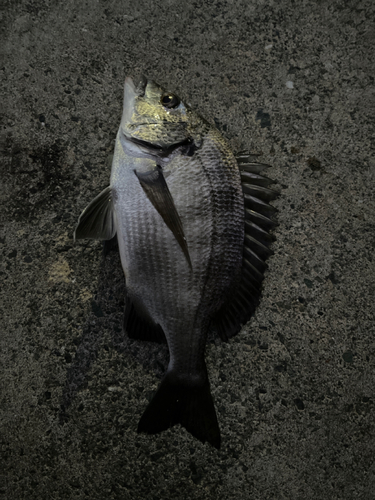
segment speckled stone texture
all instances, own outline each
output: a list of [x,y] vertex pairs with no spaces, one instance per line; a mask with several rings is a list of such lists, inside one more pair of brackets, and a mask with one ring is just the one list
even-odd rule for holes
[[[370,0],[270,1],[95,1],[9,0],[3,3],[1,37],[2,112],[1,129],[1,341],[0,414],[2,495],[6,500],[119,499],[175,500],[242,499],[263,500],[278,499],[369,500],[374,498],[375,401],[375,270],[374,131],[375,115],[374,72],[375,4]],[[277,180],[282,193],[276,202],[279,223],[260,308],[238,336],[227,343],[210,341],[206,358],[222,434],[222,450],[203,445],[179,426],[156,436],[136,435],[137,424],[168,362],[167,347],[127,340],[121,333],[124,281],[117,252],[103,256],[100,242],[72,244],[72,233],[80,211],[108,184],[115,137],[121,116],[124,77],[142,72],[174,91],[220,128],[235,150],[247,149],[274,165],[268,174]]]

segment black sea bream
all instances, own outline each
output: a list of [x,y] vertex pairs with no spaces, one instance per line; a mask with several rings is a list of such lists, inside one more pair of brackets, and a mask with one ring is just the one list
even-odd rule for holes
[[153,399],[146,409],[139,423],[138,432],[157,433],[179,423],[198,439],[220,448],[220,433],[206,369],[204,354],[208,330],[213,327],[224,341],[236,334],[250,317],[258,303],[265,265],[272,239],[268,231],[275,225],[270,218],[274,210],[268,203],[278,194],[267,187],[272,181],[259,174],[267,167],[245,153],[235,157],[228,143],[215,128],[192,110],[175,95],[144,77],[137,83],[126,77],[123,114],[116,141],[110,184],[80,215],[74,238],[91,238],[107,240],[117,235],[122,265],[125,274],[127,295],[123,327],[131,338],[158,341],[166,338],[170,354],[169,366]]

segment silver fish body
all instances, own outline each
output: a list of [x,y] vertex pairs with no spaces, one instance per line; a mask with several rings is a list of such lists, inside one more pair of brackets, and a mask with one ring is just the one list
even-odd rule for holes
[[111,177],[111,184],[117,221],[117,232],[121,258],[126,280],[127,292],[138,309],[146,311],[153,321],[161,326],[166,336],[170,352],[170,370],[177,369],[179,376],[200,378],[201,374],[205,341],[210,318],[222,306],[241,267],[244,232],[244,204],[239,172],[235,159],[226,143],[216,131],[208,130],[201,147],[192,157],[177,155],[163,167],[163,172],[182,224],[191,260],[190,267],[179,244],[171,231],[145,194],[134,172],[143,169],[150,171],[157,167],[157,162],[146,158],[129,157],[118,133]]
[[[170,352],[169,366],[157,392],[141,419],[138,430],[155,434],[179,422],[198,439],[220,447],[220,434],[210,390],[204,356],[207,333],[214,324],[223,338],[234,335],[255,308],[265,267],[264,260],[271,240],[267,231],[273,222],[264,213],[269,206],[265,197],[273,198],[272,191],[266,187],[268,179],[259,175],[260,164],[249,162],[247,155],[237,161],[228,144],[218,131],[172,94],[165,91],[154,82],[142,79],[137,85],[128,77],[125,83],[123,116],[117,136],[109,188],[93,201],[80,217],[75,236],[108,239],[116,233],[126,282],[127,298],[124,325],[129,335],[135,338],[155,340],[164,333]],[[245,239],[249,240],[246,259],[244,247]],[[244,171],[241,179],[241,160]]]

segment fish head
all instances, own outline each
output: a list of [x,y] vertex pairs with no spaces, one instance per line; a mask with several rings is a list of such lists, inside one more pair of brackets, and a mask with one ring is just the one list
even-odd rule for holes
[[130,76],[125,79],[123,113],[120,127],[120,131],[127,140],[152,147],[165,149],[190,140],[199,121],[190,108],[182,102],[178,96],[165,90],[155,82],[142,76],[138,82],[134,82]]

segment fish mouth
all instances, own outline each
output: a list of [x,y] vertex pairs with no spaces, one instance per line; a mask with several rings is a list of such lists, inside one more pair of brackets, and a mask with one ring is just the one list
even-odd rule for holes
[[130,76],[126,77],[125,82],[125,93],[127,90],[130,95],[140,97],[144,96],[148,81],[146,77],[142,75],[137,79],[136,79]]

